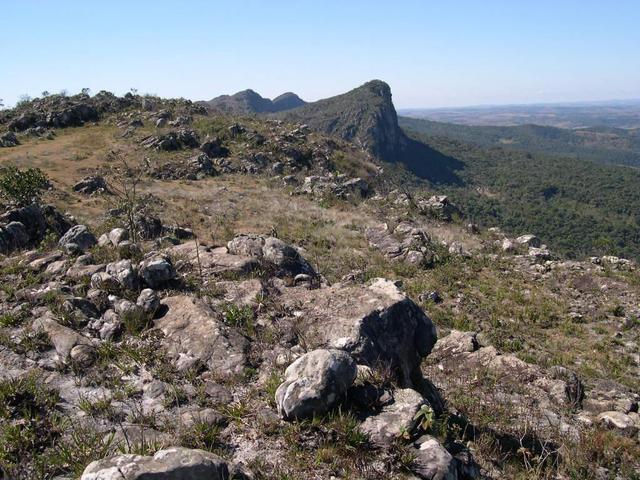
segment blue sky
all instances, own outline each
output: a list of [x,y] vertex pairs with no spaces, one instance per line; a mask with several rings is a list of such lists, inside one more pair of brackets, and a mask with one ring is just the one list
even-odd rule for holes
[[269,98],[290,90],[310,101],[340,93],[376,77],[390,83],[397,107],[426,107],[640,98],[640,0],[510,0],[392,1],[358,0],[286,1],[282,0],[182,1],[0,0],[0,97],[10,106],[23,94],[37,95],[44,90],[77,92],[84,87],[110,90],[121,94],[134,87],[142,92],[204,100],[250,87]]

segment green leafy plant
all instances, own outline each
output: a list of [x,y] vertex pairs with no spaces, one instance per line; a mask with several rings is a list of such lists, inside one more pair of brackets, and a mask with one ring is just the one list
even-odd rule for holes
[[8,166],[0,169],[0,195],[6,200],[21,205],[28,205],[35,202],[38,202],[43,191],[48,187],[49,183],[47,176],[38,168],[29,168],[22,170],[13,166]]
[[422,405],[414,417],[414,421],[418,421],[418,425],[423,431],[428,431],[433,424],[434,420],[434,413],[432,409],[427,405]]

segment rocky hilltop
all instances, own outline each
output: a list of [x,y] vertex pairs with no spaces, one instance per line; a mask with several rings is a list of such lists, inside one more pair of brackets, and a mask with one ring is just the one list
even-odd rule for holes
[[347,93],[308,104],[280,115],[285,120],[307,124],[313,129],[351,141],[377,157],[389,160],[395,160],[398,155],[400,144],[401,135],[389,85],[379,80],[373,80]]
[[249,89],[231,95],[223,95],[205,102],[200,103],[218,111],[227,113],[240,114],[250,114],[255,113],[259,114],[279,112],[295,108],[303,105],[306,103],[299,97],[295,93],[287,92],[273,99],[264,98],[253,90]]
[[342,96],[295,109],[285,119],[214,112],[188,101],[131,95],[121,98],[108,94],[40,98],[0,114],[0,164],[0,466],[3,478],[109,480],[302,479],[633,479],[639,474],[640,269],[635,262],[609,255],[568,261],[530,232],[507,233],[469,223],[461,205],[411,176],[394,177],[380,158],[399,143],[388,85],[375,81]]

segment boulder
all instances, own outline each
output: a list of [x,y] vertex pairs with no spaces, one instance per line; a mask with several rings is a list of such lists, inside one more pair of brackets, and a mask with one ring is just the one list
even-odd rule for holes
[[113,292],[118,290],[120,283],[117,278],[110,274],[106,272],[95,272],[91,277],[90,283],[92,288],[100,290],[104,290],[108,292]]
[[[599,423],[609,429],[614,430],[625,436],[632,437],[636,436],[636,435],[640,429],[640,422],[634,420],[634,419],[631,415],[616,411],[607,411],[609,412],[604,412],[598,415],[597,419]],[[635,418],[638,418],[637,413]]]
[[449,452],[433,437],[429,435],[424,435],[415,442],[412,452],[415,457],[411,469],[419,478],[427,480],[459,480],[457,462]]
[[77,225],[71,228],[59,239],[59,245],[67,250],[78,251],[85,251],[98,243],[95,237],[88,229],[85,225]]
[[343,351],[335,350],[318,349],[301,356],[288,367],[285,372],[285,380],[278,388],[275,395],[278,411],[283,418],[289,420],[296,419],[300,420],[323,414],[330,410],[353,383],[356,379],[357,367],[350,355]]
[[66,362],[71,358],[70,356],[74,348],[81,345],[85,347],[80,351],[76,349],[75,356],[79,356],[81,351],[84,357],[89,350],[94,348],[93,347],[90,339],[65,326],[61,325],[53,319],[45,316],[33,321],[33,328],[36,330],[41,330],[46,333],[53,345],[61,361]]
[[2,227],[0,227],[0,253],[8,253],[18,249],[22,249],[28,245],[31,240],[24,224],[17,221],[13,221]]
[[368,285],[334,285],[330,287],[311,290],[304,288],[290,288],[282,290],[280,299],[283,305],[295,312],[298,328],[304,336],[309,348],[336,348],[344,350],[351,354],[358,364],[376,367],[390,368],[401,386],[410,387],[422,379],[420,368],[421,359],[430,353],[437,339],[435,326],[418,305],[401,292],[393,281],[377,278]]
[[151,288],[157,288],[162,286],[176,277],[176,272],[169,257],[159,256],[142,261],[139,265],[139,274],[144,283]]
[[160,306],[160,300],[157,293],[153,290],[148,288],[141,291],[136,301],[136,303],[147,315],[152,316],[154,315]]
[[12,147],[16,146],[20,144],[14,132],[9,131],[4,133],[0,135],[0,147]]
[[189,241],[182,244],[171,247],[165,251],[174,258],[182,259],[190,264],[197,272],[201,267],[203,276],[207,277],[223,273],[246,274],[251,272],[259,267],[259,262],[256,257],[240,254],[233,254],[229,253],[226,247],[220,247],[214,248],[199,244],[197,251],[195,241]]
[[154,457],[131,454],[124,454],[92,462],[85,468],[80,480],[200,480],[228,480],[229,476],[228,466],[223,459],[212,453],[201,450],[178,447],[172,447],[155,452]]
[[375,445],[381,447],[391,446],[401,435],[405,433],[410,435],[414,433],[419,423],[420,418],[416,416],[423,406],[427,406],[429,413],[431,411],[427,401],[419,393],[412,389],[397,389],[393,395],[393,403],[384,406],[381,412],[366,418],[360,427],[361,431],[367,434],[371,442]]
[[536,248],[540,248],[542,244],[541,240],[536,236],[531,234],[527,234],[518,237],[515,241],[518,244]]
[[229,152],[228,149],[223,146],[221,141],[217,138],[213,138],[207,137],[200,147],[200,149],[206,156],[210,158],[223,157],[227,156]]
[[214,372],[223,376],[229,376],[242,373],[246,362],[246,355],[247,341],[241,334],[227,327],[209,306],[201,300],[187,296],[172,296],[162,300],[160,310],[163,316],[155,321],[155,326],[164,333],[167,350],[176,357],[184,356],[200,362]]
[[[137,287],[138,281],[138,277],[137,270],[130,260],[125,259],[117,262],[110,263],[106,265],[106,274],[111,276],[116,279],[119,284],[124,288],[129,290],[133,290]],[[106,282],[105,286],[109,286],[106,276],[101,276],[100,279]],[[98,283],[95,288],[101,288]]]
[[115,228],[108,233],[108,238],[113,246],[117,246],[124,241],[129,240],[129,233],[127,229],[121,228]]

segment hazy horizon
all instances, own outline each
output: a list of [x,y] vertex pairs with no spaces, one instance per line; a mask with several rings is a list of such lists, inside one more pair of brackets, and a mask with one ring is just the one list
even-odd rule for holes
[[251,88],[269,99],[290,90],[309,102],[342,93],[376,77],[390,83],[396,108],[458,108],[462,107],[586,102],[640,98],[640,63],[637,59],[640,31],[635,23],[640,14],[640,3],[622,0],[613,7],[600,2],[569,0],[559,3],[548,0],[519,4],[502,0],[484,2],[462,1],[452,4],[406,0],[389,5],[382,1],[325,2],[316,4],[287,1],[261,2],[254,0],[227,2],[114,1],[104,5],[68,0],[52,3],[27,0],[5,3],[0,27],[0,52],[6,69],[0,77],[0,95],[6,107],[14,105],[21,95],[39,96],[42,91],[75,93],[86,87],[122,94],[135,87],[142,93],[202,100]]

